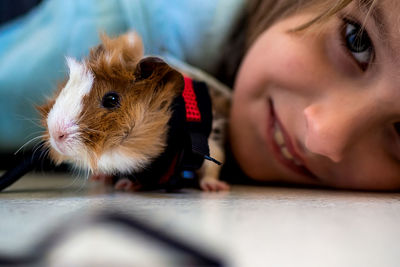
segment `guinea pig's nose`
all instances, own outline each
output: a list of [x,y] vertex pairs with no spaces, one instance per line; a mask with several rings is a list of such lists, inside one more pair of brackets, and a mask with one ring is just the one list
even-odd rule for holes
[[68,136],[68,133],[64,131],[60,130],[55,130],[57,131],[54,131],[52,135],[56,142],[62,142],[66,140]]
[[69,135],[70,137],[70,132],[68,128],[66,127],[60,126],[50,130],[52,136],[56,142],[63,142],[68,139]]
[[49,127],[49,132],[52,140],[60,145],[64,143],[69,142],[70,139],[74,137],[78,130],[78,126],[75,123],[61,120],[56,123],[57,124],[51,125]]
[[66,139],[67,134],[63,133],[59,133],[58,136],[58,141],[64,141],[62,140]]

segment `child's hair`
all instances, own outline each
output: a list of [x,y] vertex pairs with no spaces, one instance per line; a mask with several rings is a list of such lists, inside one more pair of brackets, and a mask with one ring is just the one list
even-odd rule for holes
[[[298,12],[304,12],[310,10],[317,11],[317,16],[306,23],[302,25],[294,25],[293,31],[300,31],[317,24],[325,21],[347,6],[355,0],[338,0],[334,1],[330,0],[247,0],[247,8],[243,14],[242,18],[231,35],[230,42],[226,48],[223,56],[217,76],[223,82],[232,87],[239,65],[247,50],[262,32],[276,22],[292,15]],[[376,0],[357,0],[363,2],[368,6],[373,6]]]

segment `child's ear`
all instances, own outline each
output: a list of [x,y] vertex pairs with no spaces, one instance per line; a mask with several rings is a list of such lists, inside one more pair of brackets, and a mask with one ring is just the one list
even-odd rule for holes
[[141,59],[136,68],[135,77],[136,81],[148,79],[157,84],[156,90],[170,90],[178,94],[182,93],[184,86],[184,80],[182,74],[171,67],[161,59],[156,57],[148,57]]

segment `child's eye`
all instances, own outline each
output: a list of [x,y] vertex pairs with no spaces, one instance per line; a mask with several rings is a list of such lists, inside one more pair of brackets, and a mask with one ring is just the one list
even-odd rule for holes
[[374,49],[372,43],[368,34],[363,27],[359,24],[355,22],[351,21],[347,19],[344,19],[344,28],[343,32],[344,40],[344,44],[349,52],[350,52],[352,56],[357,62],[361,69],[365,71],[372,60],[374,53]]

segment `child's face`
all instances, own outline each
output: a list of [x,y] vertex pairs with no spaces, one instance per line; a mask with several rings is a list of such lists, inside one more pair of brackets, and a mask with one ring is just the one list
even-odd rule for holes
[[[275,24],[260,35],[248,52],[240,68],[235,85],[230,131],[233,153],[246,174],[257,180],[278,181],[358,189],[400,189],[400,38],[398,17],[400,6],[394,0],[378,1],[378,6],[365,21],[367,11],[356,1],[327,22],[322,29],[293,33],[287,32],[312,18],[317,14],[296,15]],[[358,29],[365,22],[365,32],[357,35]]]

